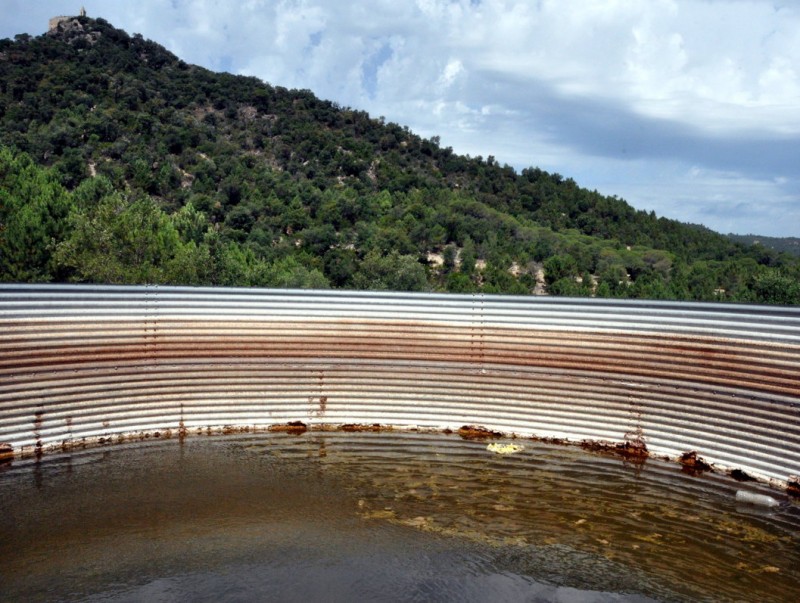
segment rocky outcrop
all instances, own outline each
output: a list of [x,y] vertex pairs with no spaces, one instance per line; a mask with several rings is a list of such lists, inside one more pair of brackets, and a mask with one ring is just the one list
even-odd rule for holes
[[87,42],[91,45],[95,44],[101,35],[99,31],[93,31],[92,28],[87,26],[90,20],[85,17],[84,11],[81,16],[60,16],[54,17],[49,20],[49,27],[47,35],[54,37],[61,37],[70,44],[75,44],[79,39]]

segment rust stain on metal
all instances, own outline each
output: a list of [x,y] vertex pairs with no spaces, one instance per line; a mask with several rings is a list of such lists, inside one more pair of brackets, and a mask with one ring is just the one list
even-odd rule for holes
[[291,434],[301,434],[308,431],[308,426],[301,421],[294,421],[283,424],[269,425],[268,431],[273,432],[279,432]]
[[8,443],[0,443],[0,465],[10,463],[14,458],[14,448]]
[[37,459],[42,457],[43,452],[43,444],[41,438],[41,432],[44,420],[45,411],[43,409],[43,405],[39,405],[34,414],[33,428],[33,433],[35,440],[35,455]]
[[[116,345],[105,343],[76,345],[66,338],[61,346],[19,348],[9,361],[0,361],[0,366],[21,367],[44,363],[51,366],[63,364],[119,360],[159,360],[220,357],[245,358],[390,359],[477,363],[475,340],[470,338],[469,327],[433,325],[411,322],[354,322],[345,330],[341,322],[315,323],[313,331],[304,323],[270,323],[247,321],[235,329],[220,324],[176,321],[160,329],[158,349],[145,349],[125,340]],[[481,327],[480,365],[496,363],[512,366],[534,366],[556,369],[578,369],[623,375],[661,377],[668,373],[673,379],[725,385],[798,396],[800,389],[796,376],[800,347],[783,344],[756,343],[704,336],[620,334]],[[321,389],[324,377],[321,371],[318,377]]]
[[732,469],[729,473],[731,477],[737,481],[743,482],[756,481],[756,478],[750,475],[744,471],[740,469]]
[[184,417],[184,405],[182,402],[180,405],[180,415],[179,420],[178,437],[182,444],[187,435],[187,430],[185,426]]
[[308,399],[309,406],[317,408],[309,412],[309,416],[314,417],[324,417],[327,410],[328,396],[319,396],[318,398],[314,396],[309,396]]
[[[251,432],[251,427],[248,425],[224,425],[218,432],[224,435],[247,433]],[[212,430],[207,433],[212,433]]]
[[650,455],[644,440],[627,440],[620,442],[612,442],[601,440],[584,440],[580,442],[580,447],[586,450],[594,452],[606,453],[620,456],[627,460],[644,462]]
[[502,437],[502,433],[488,429],[482,426],[470,425],[464,425],[457,430],[458,435],[464,439],[471,440],[478,440],[493,439]]
[[535,442],[539,442],[549,444],[561,446],[567,446],[573,444],[566,439],[562,438],[554,437],[548,437],[532,436],[530,439]]
[[800,498],[800,477],[796,476],[790,476],[787,482],[787,493],[791,496]]
[[324,370],[320,370],[318,376],[319,409],[319,416],[324,416],[326,410],[327,400],[327,396],[323,394],[325,386],[325,377]]
[[[78,440],[75,440],[70,438],[62,441],[60,448],[62,452],[69,452],[80,449],[85,449],[90,446],[91,442],[88,442],[86,438],[82,438]],[[122,438],[117,441],[122,441]]]
[[339,427],[339,430],[346,432],[382,432],[393,431],[393,429],[389,426],[382,425],[377,423],[372,424],[344,424]]
[[43,405],[40,405],[34,413],[34,419],[33,423],[34,427],[34,431],[38,438],[43,424],[43,419],[45,412],[43,409]]
[[712,471],[711,465],[701,458],[696,451],[687,451],[679,457],[678,461],[681,465],[684,472],[694,476],[698,475],[704,472]]

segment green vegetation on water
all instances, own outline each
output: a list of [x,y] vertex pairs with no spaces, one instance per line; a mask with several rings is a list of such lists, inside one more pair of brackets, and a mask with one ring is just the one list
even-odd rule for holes
[[40,282],[151,283],[473,292],[731,301],[800,304],[800,259],[789,254],[736,241],[700,226],[684,224],[636,210],[621,199],[580,188],[573,180],[532,167],[520,173],[489,158],[461,156],[396,124],[316,98],[310,91],[283,89],[252,78],[215,73],[185,63],[155,43],[116,29],[103,20],[79,17],[42,36],[0,41],[0,282]]

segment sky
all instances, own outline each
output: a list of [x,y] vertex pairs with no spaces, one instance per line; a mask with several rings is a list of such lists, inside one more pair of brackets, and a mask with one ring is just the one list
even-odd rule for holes
[[214,70],[255,76],[273,85],[312,90],[317,96],[400,124],[425,137],[437,136],[457,153],[496,159],[519,170],[532,166],[573,178],[580,186],[625,199],[635,208],[729,233],[800,237],[800,0],[317,0],[72,0],[0,0],[0,38],[45,33],[50,16],[78,14],[82,3],[90,17],[102,17],[115,26],[160,43],[182,59]]

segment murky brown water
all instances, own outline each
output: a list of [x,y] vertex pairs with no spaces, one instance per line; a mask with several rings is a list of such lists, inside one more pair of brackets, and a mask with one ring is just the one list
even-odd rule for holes
[[800,599],[800,506],[773,492],[784,504],[773,511],[737,506],[734,496],[737,489],[761,490],[720,475],[688,476],[673,465],[650,460],[643,466],[574,449],[524,441],[525,451],[504,457],[487,451],[485,442],[464,441],[454,435],[313,432],[298,436],[267,434],[161,441],[133,447],[110,447],[0,466],[0,601],[80,600],[89,601],[368,601],[794,601]]

